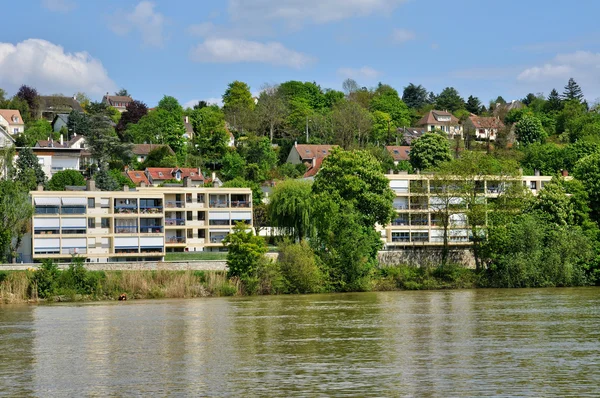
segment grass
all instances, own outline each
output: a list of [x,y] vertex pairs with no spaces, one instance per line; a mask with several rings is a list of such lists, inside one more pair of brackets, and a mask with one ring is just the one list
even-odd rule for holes
[[227,252],[177,252],[175,253],[166,253],[165,257],[165,261],[183,261],[206,260],[226,260]]

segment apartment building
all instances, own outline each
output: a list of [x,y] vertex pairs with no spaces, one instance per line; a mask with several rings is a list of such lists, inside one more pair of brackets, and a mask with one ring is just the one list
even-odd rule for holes
[[[439,183],[432,174],[401,174],[385,175],[390,181],[390,187],[395,193],[393,204],[395,211],[395,216],[390,224],[379,229],[386,248],[391,250],[419,246],[440,246],[443,242],[444,229],[441,223],[441,216],[440,211],[446,206],[451,208],[448,234],[449,244],[453,246],[467,246],[471,243],[470,231],[464,209],[463,200],[458,194],[454,197],[450,194],[442,198],[439,193]],[[502,180],[492,177],[475,182],[475,188],[482,200],[493,200],[505,190],[507,184],[514,183],[521,183],[536,195],[552,177],[548,176],[540,176],[537,172],[535,176],[522,176],[519,181],[511,180]]]
[[246,188],[210,188],[186,186],[180,187],[144,187],[121,191],[95,191],[93,182],[89,182],[86,190],[74,191],[34,191],[30,193],[34,209],[30,249],[33,260],[52,258],[69,258],[74,255],[81,256],[92,262],[161,260],[167,252],[200,251],[222,250],[222,240],[230,233],[237,222],[244,222],[252,226],[252,211],[251,190]]

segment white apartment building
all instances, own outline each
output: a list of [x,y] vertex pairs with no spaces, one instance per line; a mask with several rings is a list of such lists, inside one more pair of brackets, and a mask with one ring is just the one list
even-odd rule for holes
[[[418,246],[439,246],[443,244],[444,229],[439,216],[442,206],[448,205],[452,208],[448,233],[449,244],[453,246],[467,246],[471,244],[470,230],[467,222],[467,218],[462,205],[463,201],[462,197],[446,197],[442,202],[440,195],[436,195],[436,182],[434,176],[430,174],[391,174],[386,176],[390,181],[390,186],[396,195],[393,202],[393,206],[396,213],[391,223],[380,230],[386,249],[392,249],[408,248]],[[510,181],[501,181],[491,177],[477,182],[475,187],[483,200],[496,199]],[[532,191],[535,196],[551,178],[552,176],[521,176],[521,183]]]
[[252,226],[252,211],[251,190],[246,188],[151,187],[119,191],[96,191],[92,181],[84,191],[34,191],[30,193],[34,209],[31,238],[30,253],[22,253],[27,260],[29,254],[33,260],[69,258],[75,255],[83,257],[92,262],[157,260],[163,259],[166,252],[201,251],[222,250],[222,240],[230,233],[237,222],[244,222]]

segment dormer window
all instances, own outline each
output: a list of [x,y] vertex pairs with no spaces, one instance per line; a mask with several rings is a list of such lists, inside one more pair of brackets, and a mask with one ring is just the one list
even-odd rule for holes
[[195,176],[195,173],[194,172],[190,172],[190,176]]
[[176,173],[176,179],[179,180],[181,179],[181,173],[182,172],[178,171]]
[[163,177],[163,173],[162,172],[158,172],[159,177]]

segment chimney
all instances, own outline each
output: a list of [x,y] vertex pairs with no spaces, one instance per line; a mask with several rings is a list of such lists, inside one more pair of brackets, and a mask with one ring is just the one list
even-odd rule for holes
[[190,177],[188,176],[187,176],[183,178],[183,187],[192,187],[192,181]]
[[86,182],[86,191],[95,191],[95,181],[91,179],[88,179]]
[[540,170],[536,169],[534,171],[534,176],[540,176]]
[[297,147],[297,141],[294,142],[294,147]]
[[37,186],[37,191],[40,191],[38,192],[44,191],[44,186],[41,184]]
[[145,188],[146,187],[146,183],[143,181],[140,182],[140,187],[143,188]]
[[123,187],[123,191],[126,192],[130,191],[129,190],[129,186],[128,185],[124,185]]
[[64,139],[63,134],[60,134],[60,142],[61,146],[64,145]]
[[568,177],[569,175],[568,170],[561,170],[561,173],[563,177]]
[[212,181],[215,181],[216,177],[216,173],[214,172],[212,172],[211,178],[212,176]]
[[185,116],[185,123],[189,123],[189,116]]
[[316,158],[312,158],[312,167],[314,168],[316,165]]

